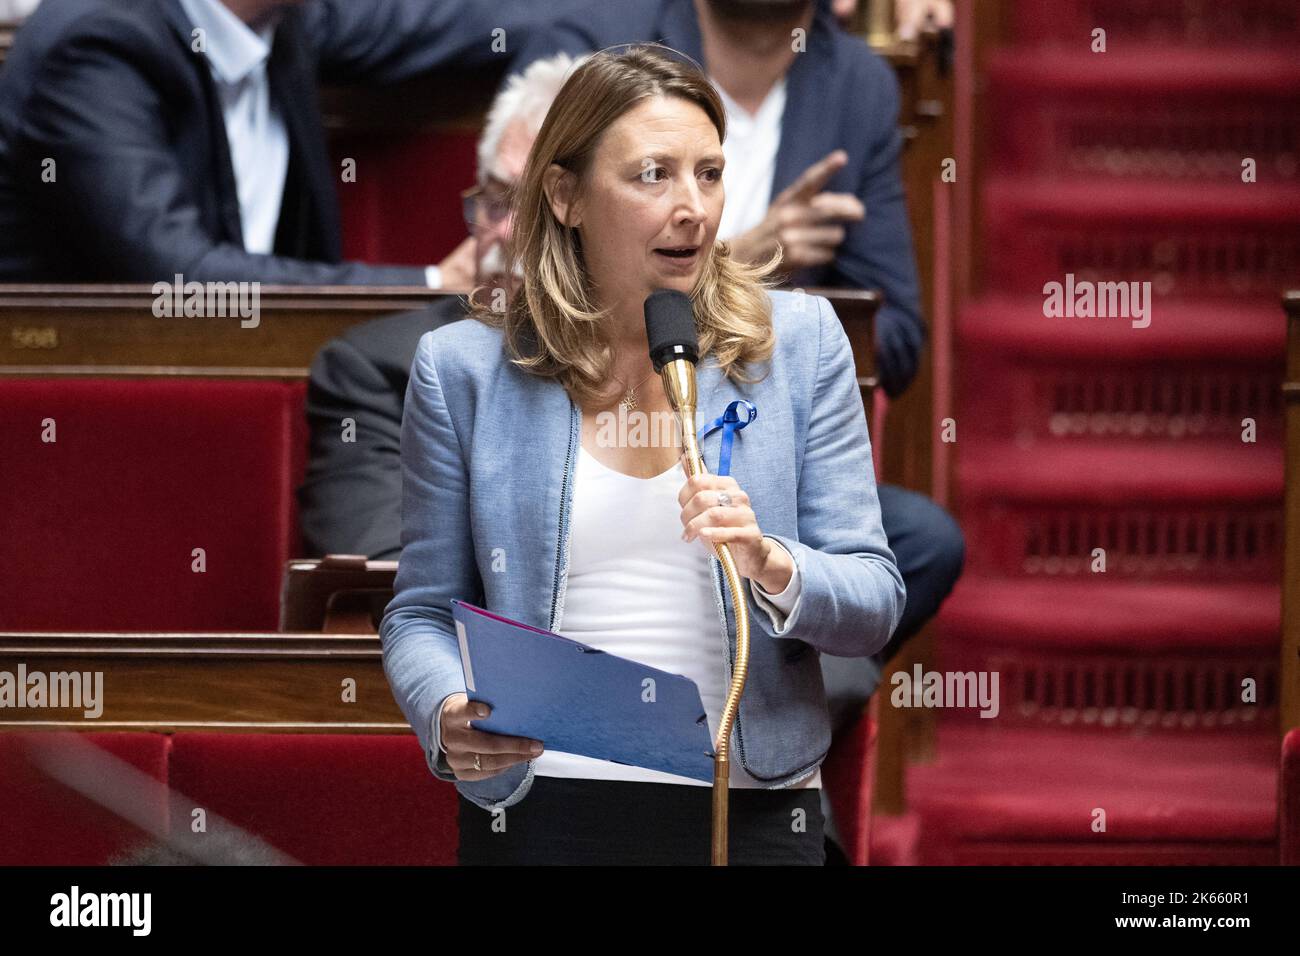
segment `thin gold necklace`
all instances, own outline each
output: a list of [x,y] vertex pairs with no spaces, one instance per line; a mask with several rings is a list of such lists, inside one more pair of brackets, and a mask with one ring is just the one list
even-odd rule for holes
[[[621,407],[628,411],[637,409],[636,390],[656,373],[652,371],[639,382],[635,385],[626,389],[625,393],[619,403]],[[620,384],[623,384],[626,388],[626,383],[620,380]]]

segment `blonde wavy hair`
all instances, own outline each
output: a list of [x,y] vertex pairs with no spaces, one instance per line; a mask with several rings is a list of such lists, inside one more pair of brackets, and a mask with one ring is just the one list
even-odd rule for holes
[[[506,252],[508,268],[519,268],[523,286],[501,310],[481,305],[478,288],[471,297],[473,317],[502,331],[511,363],[533,375],[559,380],[579,405],[608,401],[620,388],[611,376],[614,353],[609,337],[608,312],[595,307],[578,232],[556,218],[543,188],[544,175],[553,163],[575,173],[580,194],[599,140],[606,129],[640,101],[653,96],[679,97],[701,107],[717,130],[720,143],[726,135],[725,107],[703,71],[681,54],[659,44],[642,44],[592,55],[570,75],[550,107],[511,198],[513,228]],[[712,354],[728,379],[754,383],[750,367],[770,359],[776,343],[767,288],[775,284],[769,279],[780,260],[779,250],[766,264],[750,265],[732,258],[728,243],[716,243],[691,292],[701,357]]]

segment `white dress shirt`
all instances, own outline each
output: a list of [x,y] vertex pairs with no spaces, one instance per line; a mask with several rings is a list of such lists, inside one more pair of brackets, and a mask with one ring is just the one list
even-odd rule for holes
[[756,113],[750,114],[715,83],[727,115],[727,136],[723,146],[726,162],[723,179],[726,200],[718,231],[718,238],[724,240],[733,238],[758,225],[765,215],[770,204],[778,149],[780,144],[783,115],[786,103],[786,81],[783,76],[771,89]]
[[202,31],[206,56],[219,95],[237,189],[245,251],[267,255],[273,251],[289,160],[289,140],[283,119],[271,98],[266,66],[275,34],[274,20],[255,32],[219,0],[179,0],[194,27]]

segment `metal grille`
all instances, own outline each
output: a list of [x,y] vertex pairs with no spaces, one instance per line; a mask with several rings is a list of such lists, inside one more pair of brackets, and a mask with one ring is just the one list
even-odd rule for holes
[[1126,576],[1196,576],[1259,579],[1281,571],[1282,517],[1279,508],[1202,509],[1178,507],[1161,510],[1052,510],[1030,513],[1023,518],[1024,548],[1020,571],[1031,576],[1075,576],[1093,574],[1094,550],[1102,549],[1107,574]]
[[[1078,725],[1101,728],[1188,730],[1246,728],[1268,727],[1277,715],[1278,667],[1275,661],[1263,659],[1211,660],[1187,658],[1152,661],[1136,658],[1104,657],[1028,660],[1021,657],[997,657],[989,660],[989,668],[999,672],[1001,703],[1000,720],[1063,726]],[[1244,680],[1254,680],[1255,703],[1242,701]]]
[[1237,180],[1242,174],[1244,157],[1255,159],[1257,176],[1263,181],[1295,182],[1300,176],[1300,151],[1296,126],[1289,118],[1294,112],[1278,114],[1261,110],[1254,104],[1215,108],[1199,104],[1180,104],[1174,109],[1109,102],[1105,114],[1073,102],[1049,105],[1049,141],[1042,150],[1056,172],[1106,177],[1181,180],[1198,179]]
[[1030,431],[1050,438],[1164,438],[1241,437],[1243,419],[1255,418],[1257,441],[1280,434],[1282,415],[1280,368],[1201,366],[1177,368],[1100,369],[1083,371],[1033,370],[1035,406],[1038,410],[1038,425]]
[[1207,230],[1203,222],[1186,222],[1158,229],[1136,221],[1130,225],[1110,229],[1080,230],[1077,225],[1043,228],[1024,238],[1047,245],[1055,268],[1051,275],[1075,274],[1077,279],[1090,281],[1151,280],[1154,295],[1215,296],[1265,295],[1274,296],[1300,273],[1300,235],[1290,226],[1246,226],[1226,224]]

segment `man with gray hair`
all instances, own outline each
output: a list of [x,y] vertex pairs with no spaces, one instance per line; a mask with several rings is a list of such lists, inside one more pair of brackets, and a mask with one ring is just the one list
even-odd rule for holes
[[476,150],[477,160],[476,186],[464,193],[464,214],[471,233],[442,263],[443,287],[454,291],[482,285],[512,291],[511,285],[505,281],[504,241],[509,233],[499,227],[508,213],[508,190],[522,172],[524,162],[551,104],[570,73],[587,57],[573,58],[564,53],[534,62],[524,74],[511,74],[491,103]]

